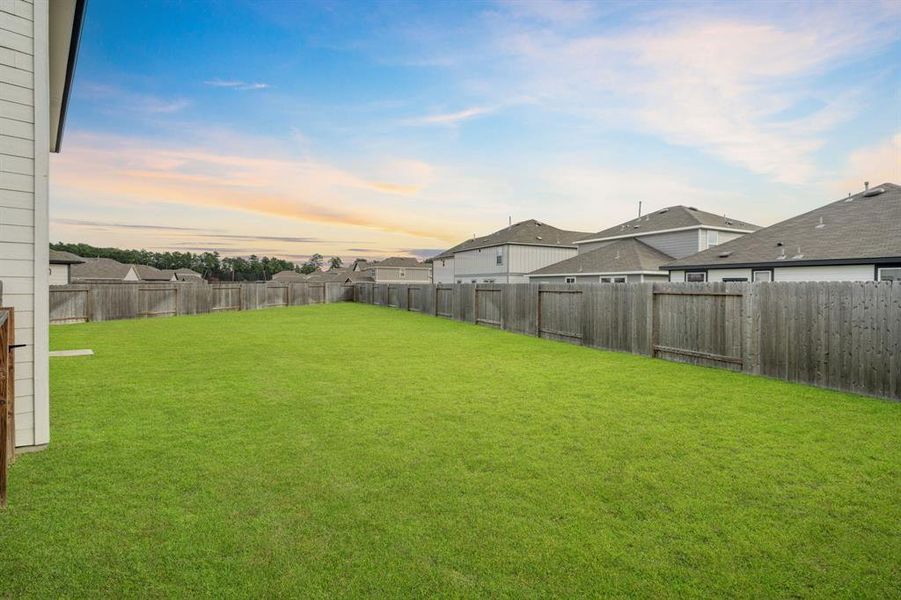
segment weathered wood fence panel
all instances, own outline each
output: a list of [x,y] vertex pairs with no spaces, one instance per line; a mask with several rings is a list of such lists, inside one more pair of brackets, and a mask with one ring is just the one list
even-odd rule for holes
[[555,284],[465,284],[413,285],[357,283],[353,297],[357,302],[386,305],[556,340],[755,374],[888,398],[901,399],[901,285],[888,282],[774,282],[766,283],[666,283],[563,285]]
[[50,323],[63,323],[200,314],[212,312],[252,310],[273,307],[339,302],[353,300],[354,288],[338,283],[321,284],[262,282],[237,282],[212,284],[184,282],[151,283],[143,282],[97,283],[50,286]]

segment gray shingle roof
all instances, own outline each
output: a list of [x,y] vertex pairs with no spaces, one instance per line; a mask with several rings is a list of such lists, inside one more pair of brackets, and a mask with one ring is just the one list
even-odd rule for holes
[[77,264],[84,263],[86,260],[72,253],[64,251],[52,250],[49,250],[49,264]]
[[304,275],[291,270],[286,270],[277,273],[272,276],[272,281],[293,282],[301,282],[306,280],[307,276]]
[[443,252],[434,258],[449,258],[456,252],[508,244],[575,247],[574,242],[591,234],[583,232],[563,230],[533,219],[529,219],[512,225],[488,235],[468,240]]
[[760,230],[759,226],[722,215],[718,215],[690,207],[678,205],[664,208],[587,236],[579,239],[592,240],[612,237],[635,236],[675,229],[704,226],[753,231]]
[[380,261],[361,264],[361,269],[369,269],[375,267],[422,267],[427,266],[414,257],[390,257]]
[[170,281],[174,275],[174,271],[168,270],[161,270],[148,265],[134,264],[133,266],[139,278],[144,281]]
[[124,280],[132,266],[111,259],[105,258],[86,258],[84,263],[78,264],[74,264],[70,267],[72,280],[99,280],[103,279],[114,280]]
[[672,257],[634,238],[628,238],[612,242],[604,246],[575,256],[534,271],[529,275],[554,275],[587,273],[625,273],[655,271],[659,271],[661,265],[671,261]]
[[[901,262],[901,187],[892,183],[885,184],[832,203],[691,256],[671,262],[665,268],[736,266],[740,265],[783,266],[795,264],[815,264],[819,261],[832,262],[868,261]],[[881,188],[883,193],[867,195]],[[784,252],[785,258],[779,259]]]

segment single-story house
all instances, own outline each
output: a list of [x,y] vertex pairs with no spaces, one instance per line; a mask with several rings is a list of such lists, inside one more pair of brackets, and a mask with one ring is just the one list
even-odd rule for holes
[[325,271],[317,271],[310,274],[306,277],[305,281],[309,283],[341,283],[345,284],[359,282],[373,282],[376,280],[366,272],[360,271],[354,271],[350,268],[342,268],[340,269],[332,269]]
[[173,271],[178,281],[186,282],[201,283],[205,282],[201,273],[199,273],[191,269],[185,268],[180,268]]
[[431,283],[432,279],[431,266],[413,257],[391,257],[380,261],[374,262],[355,261],[352,269],[369,277],[376,283]]
[[292,270],[285,270],[274,274],[272,277],[272,281],[285,282],[302,282],[307,280],[307,276]]
[[132,266],[141,281],[154,282],[165,282],[178,281],[174,270],[164,270],[158,269],[152,266],[139,264],[135,264],[130,266]]
[[682,256],[687,256],[758,230],[759,226],[721,215],[679,205],[663,208],[577,240],[578,255],[534,271],[528,275],[530,282],[568,283],[668,281],[668,273],[660,266]]
[[44,0],[32,2],[3,0],[0,4],[0,151],[0,209],[3,225],[0,229],[0,242],[4,249],[0,270],[4,305],[15,308],[16,341],[25,345],[16,349],[15,441],[17,446],[42,447],[50,440],[49,379],[49,223],[48,210],[50,153],[61,151],[67,105],[73,80],[86,0]]
[[625,238],[577,255],[535,271],[528,275],[530,283],[618,283],[652,281],[666,281],[666,274],[660,272],[660,264],[670,261],[671,257],[635,238]]
[[786,220],[715,248],[665,264],[671,281],[701,282],[706,281],[859,281],[886,280],[901,281],[901,187],[893,183],[884,183],[803,214]]
[[49,252],[49,268],[48,285],[65,285],[72,282],[71,275],[71,266],[77,264],[81,264],[86,261],[75,254],[51,249]]
[[107,258],[85,258],[83,263],[73,264],[70,268],[72,283],[104,282],[141,281],[134,265],[126,264]]
[[536,220],[531,219],[516,223],[485,236],[470,239],[447,250],[432,259],[432,278],[435,283],[528,283],[527,275],[536,270],[574,256],[579,252],[575,241],[588,235],[584,232],[563,230]]

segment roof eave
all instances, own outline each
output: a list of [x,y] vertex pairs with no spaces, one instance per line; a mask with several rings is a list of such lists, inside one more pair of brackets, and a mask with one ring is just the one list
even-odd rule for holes
[[[86,8],[87,0],[74,0],[71,27],[64,27],[64,31],[69,33],[66,51],[66,64],[61,83],[52,76],[50,81],[51,91],[51,104],[56,96],[53,92],[53,87],[63,86],[59,97],[58,114],[55,125],[51,122],[52,134],[53,138],[50,151],[56,153],[60,152],[66,118],[68,103],[73,83],[77,60],[79,46]],[[51,10],[62,5],[51,3]],[[51,37],[51,45],[56,41]],[[51,106],[51,115],[55,112]],[[63,39],[58,42],[64,44]]]
[[794,260],[790,259],[754,262],[714,263],[688,264],[662,264],[661,269],[668,271],[694,269],[742,268],[766,267],[809,266],[876,264],[890,264],[901,263],[901,256],[893,257],[868,257],[839,259],[835,258],[813,259],[804,259]]

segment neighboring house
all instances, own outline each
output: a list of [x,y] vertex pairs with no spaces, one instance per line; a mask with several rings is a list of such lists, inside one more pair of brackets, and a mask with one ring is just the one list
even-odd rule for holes
[[165,282],[178,281],[174,270],[162,270],[148,265],[135,264],[131,265],[137,274],[139,280],[149,282]]
[[434,283],[526,283],[528,273],[576,255],[578,251],[575,241],[588,235],[584,232],[563,230],[532,219],[516,223],[486,236],[471,239],[449,249],[432,259],[432,274]]
[[91,282],[106,283],[141,280],[134,266],[128,264],[124,264],[109,258],[85,258],[83,263],[70,266],[71,272],[71,279],[73,283],[87,283]]
[[861,281],[884,280],[901,281],[901,187],[891,182],[839,200],[799,216],[794,217],[707,251],[665,264],[672,281]]
[[69,252],[54,250],[49,250],[49,268],[48,285],[65,285],[71,283],[71,266],[75,264],[80,264],[86,262],[82,258]]
[[577,240],[578,256],[529,273],[529,281],[536,282],[582,283],[595,282],[610,283],[627,282],[668,281],[668,273],[660,266],[674,259],[690,255],[757,230],[759,226],[685,206],[667,207]]
[[49,153],[60,151],[67,104],[72,82],[85,2],[81,0],[35,0],[31,2],[3,0],[0,5],[0,162],[0,243],[3,249],[0,271],[4,305],[16,308],[16,342],[25,345],[16,350],[15,440],[18,446],[41,446],[49,442],[49,256],[48,203]]
[[286,270],[277,273],[272,276],[272,281],[283,282],[302,282],[307,280],[307,276],[292,270]]
[[174,273],[178,281],[186,282],[201,283],[205,282],[201,273],[199,273],[191,269],[185,268],[175,269]]
[[587,252],[582,252],[573,257],[538,270],[529,274],[529,281],[533,283],[617,283],[653,281],[667,281],[667,272],[661,272],[660,265],[671,260],[670,256],[634,238],[626,238]]
[[423,263],[412,257],[391,257],[377,262],[355,262],[354,266],[355,272],[363,273],[377,283],[432,283],[431,267],[427,263]]
[[310,274],[305,281],[309,283],[341,283],[345,284],[359,282],[373,282],[376,280],[365,272],[348,269],[331,269],[327,271],[317,271]]

